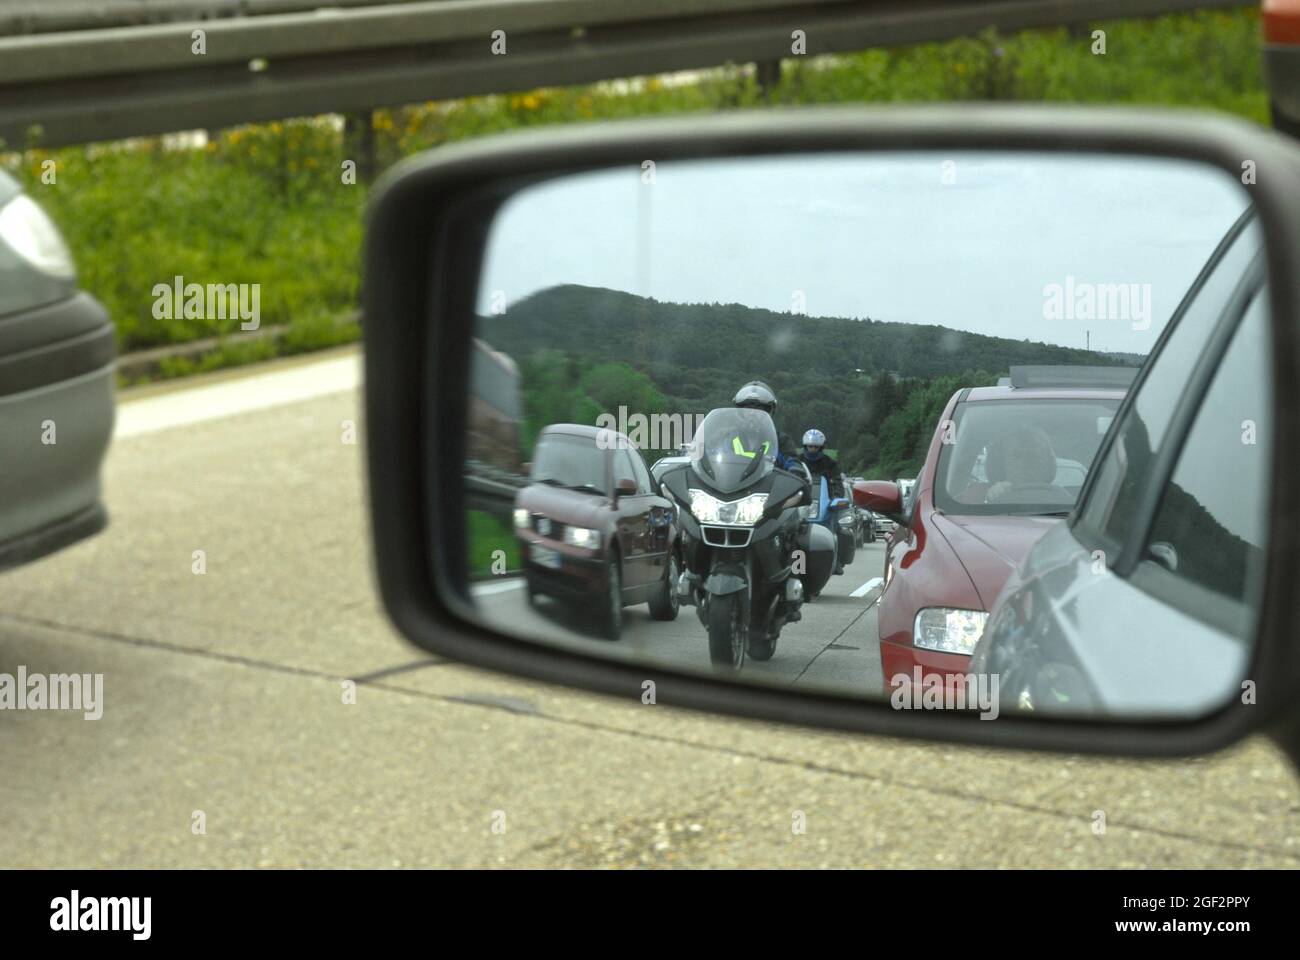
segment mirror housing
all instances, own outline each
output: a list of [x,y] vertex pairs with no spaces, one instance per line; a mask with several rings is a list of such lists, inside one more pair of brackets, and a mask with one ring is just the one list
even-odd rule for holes
[[1300,149],[1286,138],[1246,122],[1194,111],[962,103],[957,105],[755,111],[533,131],[441,147],[391,168],[371,194],[362,289],[368,472],[377,579],[385,608],[398,630],[423,650],[486,669],[639,701],[647,678],[655,680],[659,703],[803,726],[1005,748],[1166,757],[1209,752],[1264,730],[1300,760],[1300,648],[1291,641],[1300,598],[1290,587],[1300,576],[1300,408],[1285,389],[1274,398],[1275,437],[1267,584],[1250,673],[1258,688],[1254,705],[1228,704],[1210,715],[1184,720],[1044,719],[1010,714],[988,724],[972,713],[895,710],[889,702],[850,699],[810,690],[737,685],[724,679],[628,663],[523,640],[483,626],[469,591],[463,469],[476,296],[488,231],[500,206],[521,188],[578,170],[619,166],[638,169],[646,157],[676,160],[844,150],[1004,150],[1158,156],[1195,160],[1241,178],[1242,157],[1270,173],[1249,187],[1268,246],[1274,384],[1295,383],[1300,369],[1300,273],[1293,260],[1300,247],[1300,212],[1292,200],[1300,185]]
[[628,478],[624,478],[617,481],[615,487],[615,499],[622,496],[633,495],[637,494],[637,486],[635,480]]
[[901,526],[909,526],[909,521],[902,500],[902,494],[897,484],[891,481],[860,481],[853,485],[853,500],[856,505],[890,520]]

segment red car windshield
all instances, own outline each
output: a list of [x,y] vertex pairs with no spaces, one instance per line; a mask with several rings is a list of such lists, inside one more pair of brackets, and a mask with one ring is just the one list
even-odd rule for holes
[[965,402],[957,406],[949,438],[941,447],[934,488],[934,506],[945,513],[975,515],[1044,514],[1067,513],[1075,503],[1089,467],[1119,405],[1119,399],[1038,399]]

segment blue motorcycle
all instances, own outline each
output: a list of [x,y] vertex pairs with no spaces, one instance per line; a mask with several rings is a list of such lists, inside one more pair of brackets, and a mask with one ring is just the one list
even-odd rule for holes
[[[830,535],[835,546],[834,550],[833,575],[842,575],[846,564],[852,563],[856,550],[851,523],[841,524],[843,518],[851,519],[852,501],[846,498],[831,498],[828,479],[824,475],[814,479],[810,477],[813,482],[811,502],[805,508],[805,518],[811,524],[824,528]],[[806,596],[816,596],[821,589],[809,589],[810,585],[805,584]]]

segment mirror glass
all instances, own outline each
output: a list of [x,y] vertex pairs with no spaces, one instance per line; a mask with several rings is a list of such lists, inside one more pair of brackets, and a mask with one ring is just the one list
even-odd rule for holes
[[470,362],[465,515],[473,612],[496,631],[644,666],[860,698],[886,698],[898,709],[974,709],[985,715],[1193,717],[1244,694],[1263,579],[1270,454],[1269,316],[1262,237],[1246,186],[1223,170],[1181,159],[1097,154],[881,152],[661,160],[565,175],[521,189],[496,211],[482,265]]

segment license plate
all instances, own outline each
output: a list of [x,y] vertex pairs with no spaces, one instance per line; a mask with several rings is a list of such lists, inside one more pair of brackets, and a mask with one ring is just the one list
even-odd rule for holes
[[559,551],[539,545],[531,545],[531,559],[540,566],[555,570],[561,569],[562,557]]

